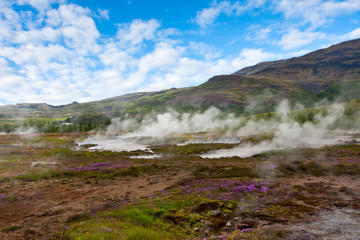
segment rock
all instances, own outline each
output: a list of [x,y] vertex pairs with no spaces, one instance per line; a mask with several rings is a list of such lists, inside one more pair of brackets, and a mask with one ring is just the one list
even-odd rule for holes
[[236,227],[237,230],[239,230],[252,229],[253,227],[249,225],[243,224],[238,224]]
[[220,215],[221,213],[221,211],[220,210],[216,210],[212,213],[214,213],[214,215]]
[[112,232],[113,230],[113,229],[106,227],[104,227],[102,228],[103,232]]
[[258,220],[249,218],[248,219],[244,219],[241,223],[244,225],[247,225],[251,227],[252,228],[257,227],[259,224]]

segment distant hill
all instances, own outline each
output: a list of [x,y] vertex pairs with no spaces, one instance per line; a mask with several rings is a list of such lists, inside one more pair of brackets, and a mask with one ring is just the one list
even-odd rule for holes
[[162,111],[169,108],[185,111],[203,110],[211,106],[215,106],[222,109],[239,113],[253,112],[257,113],[271,111],[280,100],[286,98],[294,102],[298,102],[308,106],[325,99],[343,101],[348,101],[360,98],[360,39],[345,42],[298,57],[284,60],[259,63],[253,66],[242,69],[232,74],[213,77],[203,84],[193,87],[163,90],[164,91],[134,93],[97,101],[85,103],[74,103],[62,106],[53,106],[45,104],[21,104],[4,106],[0,107],[0,117],[31,117],[64,116],[70,117],[83,114],[103,114],[109,116],[118,116],[126,113],[135,114],[147,113],[151,111]]

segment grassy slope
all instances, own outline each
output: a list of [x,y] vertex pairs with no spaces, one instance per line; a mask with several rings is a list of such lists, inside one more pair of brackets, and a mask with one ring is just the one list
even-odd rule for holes
[[41,118],[53,116],[60,117],[67,117],[87,113],[100,113],[112,116],[121,115],[125,113],[136,114],[145,114],[151,111],[163,111],[168,108],[172,108],[182,111],[192,111],[201,110],[213,106],[238,113],[243,113],[249,105],[265,105],[258,109],[259,113],[273,110],[275,104],[282,99],[286,98],[294,102],[299,102],[308,106],[325,99],[332,100],[348,101],[360,98],[360,85],[359,76],[360,62],[358,56],[360,52],[360,40],[354,40],[335,45],[331,47],[313,52],[304,56],[280,61],[260,63],[254,66],[243,69],[231,75],[215,76],[205,83],[195,87],[129,94],[103,100],[79,104],[75,103],[56,107],[45,104],[25,104],[0,107],[0,118],[23,117],[34,117]]

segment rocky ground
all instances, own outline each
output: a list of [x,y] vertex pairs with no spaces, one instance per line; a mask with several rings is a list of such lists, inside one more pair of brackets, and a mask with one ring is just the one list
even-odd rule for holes
[[202,159],[199,154],[214,149],[231,148],[232,144],[192,144],[184,146],[169,145],[153,146],[152,151],[160,156],[154,159],[134,158],[148,153],[142,151],[126,152],[91,151],[86,148],[75,150],[75,141],[87,136],[76,134],[41,134],[28,136],[0,135],[0,239],[184,239],[285,239],[289,240],[326,239],[360,239],[360,154],[360,146],[357,142],[317,149],[301,149],[274,151],[247,158]]

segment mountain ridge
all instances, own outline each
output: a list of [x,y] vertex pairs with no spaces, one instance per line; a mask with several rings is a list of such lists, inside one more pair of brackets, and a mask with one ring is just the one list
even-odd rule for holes
[[88,113],[100,113],[115,116],[127,113],[139,114],[154,111],[163,111],[170,107],[182,111],[189,111],[202,110],[214,106],[224,110],[233,111],[244,114],[248,105],[265,105],[258,111],[271,111],[271,106],[286,98],[293,102],[299,102],[307,106],[325,99],[332,100],[348,101],[360,98],[360,38],[336,44],[324,49],[320,49],[302,56],[288,59],[259,63],[253,66],[246,67],[231,74],[214,76],[204,83],[193,87],[175,88],[151,92],[145,92],[131,93],[101,100],[84,103],[78,103],[74,102],[70,104],[57,106],[41,103],[8,105],[0,107],[0,114],[6,117],[18,117],[22,111],[28,112],[29,117],[53,115],[70,116]]

